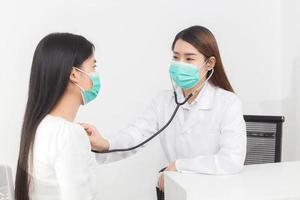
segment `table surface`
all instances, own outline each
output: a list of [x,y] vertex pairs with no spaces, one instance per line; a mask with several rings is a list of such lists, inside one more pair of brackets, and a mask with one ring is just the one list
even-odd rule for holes
[[[227,199],[248,200],[253,199],[258,200],[262,199],[267,200],[271,199],[300,200],[300,161],[295,161],[291,162],[286,162],[254,165],[245,166],[241,173],[233,175],[215,175],[193,174],[185,174],[177,172],[165,172],[166,184],[166,200],[171,196],[174,197],[179,196],[188,200],[202,200],[207,199],[212,200]],[[172,193],[176,193],[176,195],[169,195]],[[186,194],[180,194],[181,191]]]

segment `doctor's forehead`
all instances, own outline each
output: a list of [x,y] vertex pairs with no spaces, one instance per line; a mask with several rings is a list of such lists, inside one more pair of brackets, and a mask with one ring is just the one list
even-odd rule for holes
[[173,52],[174,54],[187,55],[187,56],[192,55],[199,55],[200,52],[192,45],[189,43],[180,39],[178,40],[177,40],[174,46]]

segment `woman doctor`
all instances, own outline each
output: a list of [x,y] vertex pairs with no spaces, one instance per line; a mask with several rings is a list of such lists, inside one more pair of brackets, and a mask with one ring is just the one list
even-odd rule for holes
[[[173,59],[169,69],[171,79],[175,84],[179,102],[182,102],[189,94],[193,94],[186,104],[180,107],[177,114],[172,122],[169,126],[160,136],[161,145],[169,161],[169,166],[165,169],[168,171],[192,171],[197,173],[210,174],[230,174],[240,172],[243,167],[246,153],[246,131],[241,102],[235,93],[225,73],[216,40],[212,33],[207,28],[200,26],[192,26],[182,31],[177,34],[172,45]],[[93,125],[86,124],[82,124],[88,134],[93,149],[100,151],[104,151],[109,149],[126,148],[134,146],[149,137],[166,124],[173,112],[176,106],[174,98],[173,91],[164,91],[155,98],[145,113],[126,129],[122,130],[114,138],[103,138]],[[161,175],[159,179],[159,188],[163,191],[163,176]]]

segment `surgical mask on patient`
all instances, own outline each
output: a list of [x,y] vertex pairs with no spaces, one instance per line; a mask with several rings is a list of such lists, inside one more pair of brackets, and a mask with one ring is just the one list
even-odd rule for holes
[[92,82],[92,88],[88,90],[83,89],[82,87],[77,84],[76,85],[80,88],[81,92],[82,100],[83,98],[83,103],[84,105],[90,102],[96,98],[100,90],[101,86],[100,78],[98,73],[96,72],[94,72],[88,73],[78,68],[74,68],[77,70],[85,74],[89,77]]

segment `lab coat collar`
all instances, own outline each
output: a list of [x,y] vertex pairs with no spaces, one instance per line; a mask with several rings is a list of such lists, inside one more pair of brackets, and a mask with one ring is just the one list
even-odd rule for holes
[[[200,92],[195,100],[190,104],[187,103],[182,106],[182,108],[189,109],[193,104],[197,104],[197,109],[201,109],[205,110],[208,109],[212,109],[213,106],[214,96],[216,88],[212,83],[208,82],[206,82],[204,86]],[[178,100],[179,102],[183,102],[185,99],[183,92],[181,88],[177,87],[176,90],[178,96]]]

